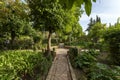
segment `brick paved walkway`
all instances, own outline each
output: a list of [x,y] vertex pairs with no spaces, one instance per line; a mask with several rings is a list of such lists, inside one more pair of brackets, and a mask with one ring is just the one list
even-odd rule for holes
[[67,55],[67,50],[65,49],[57,49],[56,52],[56,57],[49,72],[46,80],[71,80],[70,75],[69,69],[68,62],[66,55]]

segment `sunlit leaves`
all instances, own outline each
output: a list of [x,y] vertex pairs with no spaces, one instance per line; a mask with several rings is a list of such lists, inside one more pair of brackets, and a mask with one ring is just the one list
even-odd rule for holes
[[[43,30],[43,28],[47,31],[54,32],[59,29],[63,27],[64,16],[64,14],[65,16],[64,11],[61,6],[58,2],[55,2],[53,1],[49,3],[49,1],[46,1],[40,2],[28,0],[28,3],[31,10],[31,20],[33,21],[34,27],[35,28],[41,30],[39,31]],[[32,6],[33,5],[35,6]]]
[[[43,53],[39,53],[30,51],[22,51],[19,50],[15,51],[6,51],[0,52],[0,80],[21,80],[23,79],[28,80],[28,77],[25,76],[29,76],[29,79],[34,80],[38,80],[35,78],[38,78],[38,74],[37,76],[38,72],[40,77],[41,78],[40,74],[41,75],[45,75],[47,72],[52,62],[51,60],[47,61],[49,60],[41,54]],[[36,71],[37,69],[37,73],[36,75]],[[48,58],[51,59],[53,58]]]
[[[1,26],[0,30],[0,34],[3,33],[5,33],[1,35],[7,34],[7,36],[9,35],[10,37],[10,33],[12,35],[14,31],[14,37],[19,36],[22,32],[23,31],[23,27],[24,27],[29,25],[30,27],[28,20],[29,20],[28,15],[28,9],[27,5],[21,2],[21,0],[5,0],[1,1],[5,4],[0,8],[0,21],[1,25],[0,26]],[[12,40],[12,37],[11,38]]]
[[66,6],[64,8],[70,9],[70,7],[71,9],[74,4],[78,7],[81,8],[81,5],[84,5],[85,7],[85,11],[88,16],[90,15],[92,6],[92,2],[96,2],[96,0],[71,0],[63,1],[65,0],[60,0],[60,3],[64,6]]

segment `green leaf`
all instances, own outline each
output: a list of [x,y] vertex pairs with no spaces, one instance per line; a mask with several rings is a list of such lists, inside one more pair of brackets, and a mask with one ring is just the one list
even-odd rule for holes
[[96,2],[96,0],[93,0],[93,2]]
[[83,0],[76,0],[75,5],[79,7],[81,7],[82,3],[83,5]]
[[84,0],[85,4],[85,10],[87,15],[89,16],[91,12],[92,3],[91,0]]
[[66,6],[70,9],[73,5],[74,3],[74,0],[68,0],[68,2],[66,2],[70,4],[66,4],[68,5]]

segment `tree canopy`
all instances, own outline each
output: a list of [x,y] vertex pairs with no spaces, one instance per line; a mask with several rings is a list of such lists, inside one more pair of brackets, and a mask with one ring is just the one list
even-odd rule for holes
[[[78,34],[79,33],[80,33],[82,29],[80,27],[78,22],[79,18],[80,14],[81,16],[80,10],[82,3],[85,7],[85,10],[88,16],[91,12],[92,2],[94,2],[97,0],[69,0],[65,1],[61,0],[39,0],[41,1],[37,0],[26,0],[30,8],[31,14],[30,13],[32,23],[33,23],[34,28],[39,29],[40,31],[44,30],[49,32],[48,39],[48,50],[50,50],[51,36],[52,33],[57,31],[58,30],[62,30],[60,29],[64,30],[64,29],[68,31],[69,34],[70,31],[74,31],[73,32]],[[76,28],[78,27],[78,31],[74,29]]]
[[27,15],[28,13],[27,12],[28,8],[25,4],[20,1],[22,0],[14,0],[16,1],[12,0],[5,0],[1,1],[2,3],[2,5],[0,11],[1,9],[0,18],[0,22],[1,26],[0,24],[1,28],[0,26],[1,33],[0,33],[1,35],[5,35],[6,34],[11,36],[11,42],[12,44],[16,36],[19,36],[19,34],[21,34],[23,30],[24,27],[29,26],[28,23],[29,25],[28,19],[28,15]]
[[87,30],[88,31],[88,35],[91,40],[93,40],[93,42],[97,43],[100,39],[101,38],[102,38],[103,33],[106,28],[106,24],[101,23],[101,21],[100,17],[96,16],[96,19],[91,18],[90,20],[90,24],[89,22]]

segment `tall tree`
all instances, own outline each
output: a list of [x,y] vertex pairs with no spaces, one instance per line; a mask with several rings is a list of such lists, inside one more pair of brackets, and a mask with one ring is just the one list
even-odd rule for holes
[[39,31],[43,30],[44,27],[44,30],[49,32],[48,39],[48,44],[47,48],[49,52],[50,50],[51,34],[56,31],[62,28],[63,28],[67,21],[68,20],[64,20],[66,16],[63,16],[67,14],[65,12],[73,7],[73,5],[75,5],[80,8],[82,4],[85,4],[85,9],[87,14],[90,15],[92,5],[92,1],[96,2],[95,1],[97,0],[66,0],[68,1],[60,0],[25,0],[27,1],[29,6],[31,10],[31,17],[33,24],[34,28],[41,30]]
[[26,21],[28,20],[27,17],[27,9],[28,9],[26,5],[27,4],[22,3],[21,0],[4,0],[2,1],[3,5],[1,8],[2,13],[1,11],[0,16],[0,23],[2,24],[1,27],[1,32],[3,32],[9,34],[11,37],[11,43],[12,45],[16,36],[17,36],[22,32],[23,28],[24,27],[28,24],[30,24]]
[[88,34],[88,35],[93,42],[93,43],[97,43],[100,39],[101,38],[102,38],[103,33],[106,28],[106,24],[103,24],[99,22],[98,22],[94,24],[90,30]]
[[48,43],[47,48],[50,53],[51,41],[51,37],[52,33],[58,30],[63,28],[64,27],[63,23],[64,24],[63,20],[64,18],[64,11],[61,6],[57,1],[53,2],[55,1],[48,1],[50,0],[46,1],[45,0],[41,1],[37,0],[32,1],[34,0],[28,0],[29,7],[31,8],[31,18],[33,22],[34,28],[39,29],[41,32],[44,28],[44,30],[49,32],[48,37]]
[[101,23],[101,18],[96,15],[96,19],[90,18],[90,23],[88,24],[88,28],[85,30],[89,32],[92,27],[97,23]]
[[80,19],[82,12],[83,14],[83,10],[80,9],[80,8],[75,5],[73,5],[73,7],[69,10],[67,10],[67,13],[65,14],[67,14],[65,18],[64,22],[66,22],[66,24],[61,31],[57,31],[60,32],[56,34],[60,34],[60,36],[63,40],[69,42],[67,41],[71,42],[71,40],[75,40],[77,38],[81,36],[82,32],[82,28],[79,23],[79,17]]

